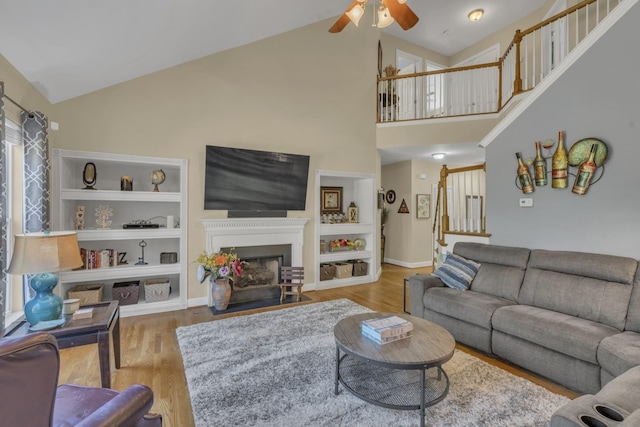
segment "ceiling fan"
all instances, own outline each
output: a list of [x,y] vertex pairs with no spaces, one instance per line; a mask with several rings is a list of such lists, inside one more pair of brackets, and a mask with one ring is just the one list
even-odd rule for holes
[[[373,4],[378,3],[377,14],[377,23],[374,17],[374,26],[381,28],[391,25],[395,20],[405,31],[411,28],[417,23],[419,19],[411,9],[406,4],[406,0],[372,0]],[[338,33],[351,21],[357,26],[360,19],[364,14],[365,8],[368,0],[354,0],[351,4],[329,30],[332,33]]]

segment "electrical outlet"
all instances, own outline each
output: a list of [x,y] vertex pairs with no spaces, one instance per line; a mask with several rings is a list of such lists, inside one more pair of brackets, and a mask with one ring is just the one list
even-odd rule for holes
[[521,198],[519,201],[519,206],[524,208],[525,207],[533,207],[533,199],[531,198]]

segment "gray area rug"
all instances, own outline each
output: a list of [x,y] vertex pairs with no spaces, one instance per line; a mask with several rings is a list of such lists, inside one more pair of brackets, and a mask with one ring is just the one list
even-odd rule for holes
[[[182,355],[196,426],[350,426],[419,426],[419,410],[403,411],[383,408],[361,401],[340,386],[340,394],[334,396],[335,348],[333,328],[337,321],[349,315],[372,311],[347,299],[309,304],[262,313],[213,321],[176,329]],[[456,349],[454,357],[443,366],[451,381],[449,393],[443,401],[427,409],[426,424],[432,426],[546,426],[553,412],[569,400]]]

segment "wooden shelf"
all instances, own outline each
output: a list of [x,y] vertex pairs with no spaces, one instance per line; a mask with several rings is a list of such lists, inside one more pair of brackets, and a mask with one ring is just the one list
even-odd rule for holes
[[[167,276],[171,278],[172,293],[167,301],[146,303],[143,297],[138,303],[122,307],[122,315],[140,315],[187,308],[187,260],[179,258],[176,264],[159,264],[160,256],[163,252],[187,253],[187,240],[188,160],[55,149],[52,154],[52,229],[57,230],[69,230],[74,228],[75,209],[79,206],[85,206],[85,229],[77,231],[80,247],[93,250],[109,248],[121,253],[129,253],[129,264],[105,268],[69,271],[61,272],[56,292],[65,299],[71,287],[81,283],[104,283],[106,297],[110,296],[113,283],[134,279],[141,281],[141,287],[144,279]],[[82,172],[86,162],[95,162],[97,173],[96,190],[83,189]],[[97,227],[93,210],[108,204],[113,212],[111,228],[105,229]],[[148,220],[163,226],[155,229],[122,229],[123,225],[139,219]],[[150,181],[151,171],[162,168],[167,178],[158,192],[154,192]],[[139,243],[142,239],[149,242],[145,252],[146,265],[135,265],[140,250]],[[125,175],[132,177],[134,191],[120,191],[120,179]],[[172,229],[164,228],[168,215],[174,216],[181,227]]]

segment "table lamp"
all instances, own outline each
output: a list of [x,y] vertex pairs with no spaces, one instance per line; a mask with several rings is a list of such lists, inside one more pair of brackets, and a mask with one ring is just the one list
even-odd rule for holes
[[15,241],[13,255],[7,272],[13,274],[35,274],[30,283],[30,287],[36,292],[36,296],[25,304],[24,313],[27,320],[31,325],[44,321],[59,319],[61,314],[63,305],[62,298],[52,292],[57,284],[58,279],[55,273],[80,267],[83,265],[77,240],[76,232],[40,232],[38,233],[19,234],[15,236]]

